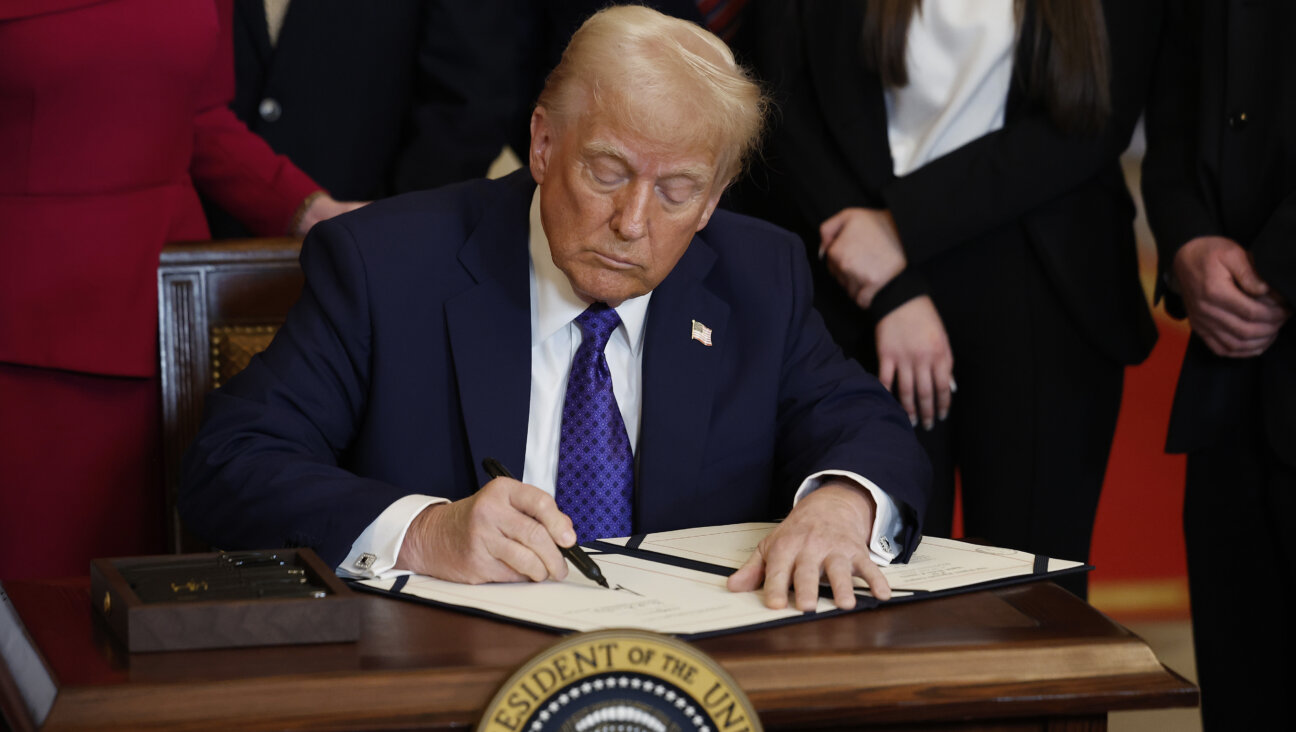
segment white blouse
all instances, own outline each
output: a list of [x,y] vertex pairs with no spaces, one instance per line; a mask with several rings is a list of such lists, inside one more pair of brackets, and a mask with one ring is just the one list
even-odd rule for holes
[[885,91],[889,142],[896,176],[902,176],[935,159],[1003,126],[1017,33],[1013,0],[923,0],[910,24],[907,37],[906,65],[909,81],[906,87]]

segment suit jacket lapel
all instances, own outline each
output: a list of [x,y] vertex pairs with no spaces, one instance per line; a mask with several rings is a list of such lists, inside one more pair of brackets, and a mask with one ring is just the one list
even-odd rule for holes
[[[653,494],[674,490],[693,491],[700,476],[716,385],[728,344],[726,328],[730,305],[706,289],[702,281],[717,257],[700,235],[695,238],[677,266],[653,293],[647,316],[643,360],[643,403],[638,451],[635,505],[636,532],[670,524],[670,517],[654,512]],[[707,346],[690,336],[694,320],[711,329],[713,346]]]
[[237,0],[239,4],[236,15],[246,27],[247,31],[253,42],[254,49],[260,63],[264,67],[268,66],[273,55],[273,48],[270,42],[264,0]]
[[529,176],[512,175],[504,182],[494,184],[503,194],[486,202],[478,224],[459,253],[461,263],[478,284],[446,302],[445,312],[464,425],[474,467],[478,471],[479,485],[487,479],[481,467],[482,457],[496,457],[517,475],[522,476],[527,430],[531,373],[530,358],[531,348],[528,237],[528,206],[531,189]]
[[1005,108],[1005,120],[1016,119],[1029,105],[1029,100],[1026,94],[1036,43],[1034,28],[1037,21],[1037,10],[1034,3],[1026,3],[1018,32],[1018,41],[1014,52],[1013,73]]
[[[894,166],[890,154],[885,103],[879,77],[864,66],[860,41],[866,4],[855,0],[809,0],[803,4],[804,44],[810,75],[820,104],[826,106],[823,116],[847,162],[864,182],[866,190],[881,190],[893,177]],[[1014,59],[1014,75],[1006,105],[1006,117],[1013,118],[1020,114],[1027,100],[1023,90],[1034,50],[1033,31],[1037,12],[1033,3],[1027,3]]]
[[[506,194],[485,204],[489,211],[460,251],[460,262],[478,283],[447,302],[445,312],[466,434],[480,483],[487,482],[480,465],[482,457],[494,456],[520,476],[524,467],[530,392],[530,314],[527,203],[533,187],[511,175]],[[715,261],[715,254],[699,234],[674,269],[653,294],[646,323],[643,368],[643,402],[637,460],[637,485],[656,491],[678,489],[691,491],[699,479],[710,422],[712,401],[726,349],[729,305],[704,287],[703,280]],[[636,490],[636,527],[663,525],[669,517],[655,515],[648,491]],[[712,330],[712,347],[690,337],[694,319]]]
[[864,183],[864,190],[880,191],[894,175],[888,140],[885,104],[878,76],[865,67],[860,42],[866,5],[856,0],[810,0],[803,4],[803,36],[801,40],[806,54],[809,73],[819,104],[825,108],[822,115],[846,161]]

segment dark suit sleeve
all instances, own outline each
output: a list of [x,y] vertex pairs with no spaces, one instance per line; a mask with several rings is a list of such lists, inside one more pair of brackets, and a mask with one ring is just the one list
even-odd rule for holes
[[1166,14],[1166,25],[1145,117],[1147,147],[1142,169],[1142,188],[1149,224],[1155,238],[1158,254],[1158,278],[1155,297],[1159,301],[1164,297],[1168,313],[1184,318],[1183,304],[1178,295],[1166,286],[1175,254],[1186,242],[1201,236],[1219,235],[1223,230],[1215,206],[1205,195],[1201,185],[1198,158],[1202,105],[1200,97],[1201,60],[1199,3],[1185,1],[1169,4]]
[[[839,151],[831,143],[833,136],[821,110],[827,105],[821,102],[810,70],[805,43],[809,42],[798,3],[790,0],[768,0],[753,4],[744,32],[742,53],[744,60],[754,65],[774,99],[769,136],[762,170],[755,173],[753,183],[758,189],[770,186],[770,200],[761,202],[777,206],[788,203],[778,198],[784,195],[813,227],[848,206],[880,207],[883,201],[859,181]],[[800,230],[785,219],[775,223]],[[859,93],[869,93],[870,87],[864,83]]]
[[309,545],[332,567],[343,561],[354,539],[389,505],[407,493],[383,482],[360,478],[338,467],[338,461],[354,437],[364,411],[369,378],[370,330],[365,264],[345,225],[334,220],[315,226],[303,247],[302,266],[307,279],[303,294],[270,347],[225,386],[208,397],[204,425],[185,457],[179,501],[181,516],[191,530],[214,545],[227,549]]
[[[1157,241],[1160,276],[1157,295],[1166,297],[1168,311],[1183,317],[1182,302],[1165,286],[1175,255],[1184,244],[1197,237],[1224,235],[1226,230],[1214,189],[1220,185],[1219,161],[1212,159],[1223,119],[1224,100],[1216,96],[1224,81],[1222,36],[1227,23],[1227,8],[1219,4],[1207,5],[1199,0],[1185,0],[1168,5],[1166,34],[1146,115],[1148,149],[1143,168],[1143,190],[1150,225]],[[1251,241],[1240,241],[1252,254],[1260,276],[1291,302],[1296,301],[1296,210],[1296,194],[1289,194],[1275,205]],[[1291,64],[1271,63],[1275,79]],[[1266,16],[1272,25],[1284,16],[1281,12]],[[1281,99],[1282,85],[1270,89],[1270,93]],[[1255,170],[1251,176],[1262,176],[1265,171]]]
[[792,317],[788,323],[778,410],[779,437],[776,458],[782,485],[798,485],[804,478],[822,470],[846,470],[868,478],[898,503],[904,518],[904,529],[900,537],[904,550],[896,561],[906,561],[917,546],[931,483],[930,464],[906,416],[894,398],[856,362],[845,358],[829,335],[818,312],[812,307],[812,286],[806,262],[795,247],[788,247],[790,279],[787,290],[793,293]]
[[1275,289],[1290,303],[1296,303],[1296,192],[1286,197],[1266,222],[1263,228],[1250,247],[1256,269],[1262,279]]
[[[775,102],[769,138],[759,170],[742,183],[735,199],[741,209],[799,232],[810,249],[818,245],[817,226],[846,207],[860,206],[875,208],[886,206],[879,193],[862,184],[840,151],[831,144],[833,136],[822,113],[823,106],[811,75],[805,47],[807,36],[797,2],[770,0],[749,7],[739,51],[745,62],[755,65]],[[873,323],[909,300],[931,293],[925,278],[915,269],[907,269],[891,281],[868,310]],[[873,78],[871,84],[862,84],[859,93],[882,92]]]
[[218,49],[210,65],[204,82],[195,95],[193,150],[189,170],[196,186],[259,236],[280,236],[288,233],[295,212],[308,196],[322,188],[284,156],[276,154],[266,142],[248,129],[226,105],[234,96],[234,70],[232,33],[233,7],[229,0],[215,2],[220,26]]
[[1100,174],[1127,146],[1149,90],[1153,51],[1159,41],[1160,5],[1149,0],[1120,0],[1104,4],[1110,44],[1112,115],[1099,135],[1085,136],[1064,133],[1055,126],[1043,106],[1034,104],[1011,116],[1003,128],[967,144],[888,184],[882,192],[896,223],[910,263],[922,263],[959,243],[1007,224]]
[[536,11],[528,0],[498,0],[494,2],[438,0],[424,4],[411,117],[412,136],[397,160],[395,193],[419,190],[484,176],[490,164],[527,124],[531,103],[530,76],[537,43],[533,27]]

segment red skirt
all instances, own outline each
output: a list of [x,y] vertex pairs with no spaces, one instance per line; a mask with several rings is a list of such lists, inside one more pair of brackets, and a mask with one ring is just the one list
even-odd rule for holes
[[109,377],[0,363],[0,580],[87,575],[91,558],[160,553],[164,545],[164,495],[162,485],[159,391],[157,379]]

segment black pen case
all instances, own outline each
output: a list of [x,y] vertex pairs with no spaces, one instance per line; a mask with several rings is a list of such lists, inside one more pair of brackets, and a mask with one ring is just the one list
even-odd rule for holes
[[95,611],[130,652],[136,652],[355,641],[359,635],[359,598],[308,548],[257,551],[96,559],[91,563],[91,602]]

